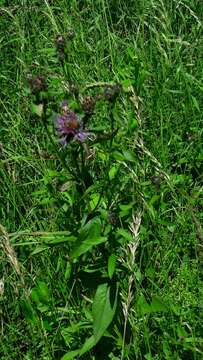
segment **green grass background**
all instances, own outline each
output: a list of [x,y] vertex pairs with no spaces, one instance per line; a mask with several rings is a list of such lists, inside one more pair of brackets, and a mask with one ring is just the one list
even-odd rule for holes
[[[202,257],[201,219],[202,215],[202,137],[203,43],[202,28],[203,2],[196,0],[109,0],[0,1],[0,222],[9,234],[23,273],[23,283],[2,249],[0,253],[0,276],[4,284],[4,292],[0,299],[1,334],[0,341],[1,360],[30,359],[60,359],[67,353],[81,346],[91,333],[90,329],[77,326],[82,321],[91,321],[91,302],[94,294],[89,283],[98,280],[84,275],[81,262],[71,279],[67,280],[68,250],[63,246],[51,246],[40,252],[35,251],[38,238],[22,237],[16,235],[25,230],[32,232],[43,232],[70,231],[74,221],[62,206],[64,201],[41,203],[42,196],[48,199],[50,172],[60,168],[46,132],[39,119],[31,113],[29,98],[27,94],[27,74],[45,74],[51,91],[58,100],[63,94],[61,82],[64,75],[56,56],[54,46],[56,34],[60,33],[66,36],[71,29],[75,32],[75,37],[68,47],[68,70],[72,81],[82,85],[100,82],[120,82],[127,85],[133,85],[140,102],[140,116],[139,133],[135,128],[135,135],[128,138],[125,134],[119,138],[119,147],[129,147],[135,154],[140,154],[136,140],[141,138],[146,151],[135,164],[129,162],[129,173],[135,172],[138,177],[136,187],[141,191],[148,206],[143,209],[139,248],[136,259],[135,282],[128,317],[127,333],[123,350],[123,313],[122,304],[117,310],[117,316],[109,331],[92,350],[81,357],[85,359],[201,359],[203,355],[202,338],[202,288],[200,268]],[[117,106],[117,117],[122,128],[126,129],[134,114],[132,104],[123,96]],[[139,302],[143,300],[143,293],[148,302],[154,296],[158,296],[169,307],[169,311],[155,311],[149,314],[139,310]],[[157,200],[157,189],[150,179],[157,174],[157,160],[170,179],[161,186],[161,194]],[[39,310],[30,296],[30,292],[40,281],[47,286]],[[127,302],[129,285],[127,269],[120,281],[120,292],[123,303]],[[95,124],[106,121],[100,109],[94,119]],[[98,256],[90,252],[90,261],[93,265]],[[124,255],[124,269],[127,262]]]

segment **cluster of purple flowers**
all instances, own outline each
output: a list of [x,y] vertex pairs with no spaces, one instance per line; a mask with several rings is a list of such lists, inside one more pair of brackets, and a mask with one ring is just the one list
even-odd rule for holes
[[81,142],[85,141],[87,139],[91,139],[91,133],[87,131],[84,129],[84,125],[82,121],[80,121],[76,113],[69,108],[67,101],[63,101],[61,105],[61,114],[58,115],[56,119],[56,129],[59,135],[60,139],[60,143],[65,147],[71,140],[75,140]]

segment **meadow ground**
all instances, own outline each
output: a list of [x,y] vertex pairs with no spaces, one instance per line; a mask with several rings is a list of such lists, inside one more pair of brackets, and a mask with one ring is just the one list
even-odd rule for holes
[[[203,240],[201,221],[203,212],[202,191],[202,146],[203,34],[202,30],[203,2],[196,0],[40,0],[0,0],[0,241],[0,360],[105,359],[187,360],[203,358],[202,319],[202,278]],[[58,121],[66,143],[66,148],[60,145],[54,123]],[[87,141],[80,142],[82,135]],[[64,103],[66,99],[71,110]]]

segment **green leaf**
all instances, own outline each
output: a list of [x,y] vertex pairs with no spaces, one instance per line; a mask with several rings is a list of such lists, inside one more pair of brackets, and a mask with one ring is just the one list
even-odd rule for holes
[[199,112],[201,112],[198,101],[194,96],[191,96],[194,106]]
[[48,248],[49,250],[49,246],[45,245],[40,245],[38,246],[31,252],[30,256],[36,255],[42,252],[47,250]]
[[22,300],[21,303],[21,307],[24,315],[27,321],[33,323],[33,324],[37,324],[38,320],[37,314],[35,312],[32,306],[28,300]]
[[94,336],[91,336],[91,337],[87,339],[81,349],[79,349],[72,351],[69,352],[62,357],[61,360],[70,360],[75,359],[76,356],[81,356],[87,352],[92,348],[95,346],[95,341]]
[[73,324],[72,323],[69,327],[65,328],[62,329],[61,333],[68,347],[73,340],[73,334],[78,333],[78,335],[80,331],[84,329],[88,329],[92,327],[91,326],[89,322],[85,321],[83,321]]
[[47,48],[49,47],[44,47],[40,49],[39,48],[39,53],[44,54],[48,56],[55,56],[55,49],[53,47]]
[[31,292],[31,296],[32,300],[36,302],[37,304],[40,303],[45,304],[49,303],[51,295],[49,290],[45,282],[41,281],[39,281],[37,285],[33,288]]
[[107,240],[107,237],[102,237],[101,234],[101,223],[100,218],[96,217],[92,219],[88,222],[88,223],[84,225],[80,231],[79,236],[77,240],[74,245],[73,249],[70,256],[74,258],[78,257],[88,251],[94,246],[104,242]]
[[37,309],[42,313],[47,312],[49,310],[49,306],[41,303],[37,306]]
[[118,151],[114,151],[112,155],[115,160],[121,161],[125,160],[125,158],[122,153]]
[[133,118],[130,118],[129,122],[129,126],[130,130],[134,130],[137,126],[138,125],[138,121],[135,117],[131,117]]
[[94,299],[93,304],[92,310],[93,314],[93,332],[95,343],[96,344],[101,338],[108,327],[112,321],[114,316],[117,304],[117,295],[118,289],[117,287],[113,300],[112,298],[111,289],[108,285],[107,283],[98,286]]
[[100,199],[100,194],[98,193],[92,193],[90,197],[91,199],[89,203],[89,205],[92,211],[95,207],[96,207]]
[[156,194],[154,194],[150,200],[149,203],[150,206],[157,202],[160,198],[160,196]]
[[162,301],[162,300],[157,297],[152,297],[152,301],[150,305],[151,310],[149,311],[154,312],[165,312],[167,311],[167,307]]
[[58,236],[53,234],[54,235],[44,236],[46,237],[41,237],[42,241],[43,239],[47,245],[61,244],[62,243],[69,242],[73,242],[77,239],[76,238],[75,236],[70,236],[62,235]]
[[72,264],[69,262],[67,262],[65,273],[65,280],[69,280],[69,279],[71,275],[72,268]]
[[119,213],[119,217],[121,217],[121,218],[128,215],[131,211],[132,207],[133,207],[134,203],[130,203],[128,204],[122,204],[124,205],[120,204],[119,206],[121,210]]
[[149,313],[150,313],[150,306],[147,302],[143,294],[139,296],[137,300],[137,306],[139,310],[142,315]]
[[127,211],[131,209],[132,209],[132,208],[134,204],[134,202],[132,202],[128,204],[119,204],[119,208],[123,211]]
[[163,312],[167,311],[167,307],[166,306],[160,299],[156,297],[152,297],[152,301],[149,305],[147,302],[143,294],[141,295],[140,295],[137,301],[137,305],[139,310],[140,310],[141,314],[148,314],[156,312]]
[[69,352],[62,357],[61,360],[70,360],[75,359],[76,356],[79,355],[80,351],[79,349],[75,350]]
[[114,179],[117,173],[120,166],[117,164],[115,165],[113,165],[109,171],[109,178],[110,180]]
[[135,160],[135,156],[133,152],[128,150],[124,150],[123,153],[124,159],[127,161],[131,162],[135,162],[136,158]]
[[[103,335],[105,331],[112,321],[114,316],[117,304],[117,299],[118,287],[113,300],[113,304],[111,304],[111,290],[108,284],[103,284],[98,286],[94,299],[92,313],[93,311],[93,335],[87,339],[81,349],[74,350],[69,352],[62,357],[61,360],[73,360],[77,355],[81,356],[87,352],[94,347]],[[80,323],[80,327],[76,325],[73,332],[78,330],[83,323]],[[90,326],[85,324],[85,328]],[[63,335],[67,336],[67,331]],[[71,330],[70,327],[67,330]]]
[[73,110],[79,110],[79,106],[77,101],[73,100],[69,100],[68,104],[69,102],[69,107]]
[[31,109],[32,113],[33,113],[39,116],[40,117],[42,117],[43,111],[43,104],[39,104],[37,105],[33,103],[31,105]]
[[142,275],[140,269],[138,269],[135,273],[135,277],[138,282],[141,282],[142,278]]
[[144,358],[147,360],[153,360],[152,355],[149,353],[145,355],[144,354]]
[[81,349],[79,355],[80,353],[80,357],[81,356],[95,346],[96,344],[94,336],[90,336],[92,337],[88,338]]
[[132,234],[128,231],[124,229],[120,228],[118,228],[117,231],[117,235],[118,235],[124,239],[125,239],[126,242],[132,241],[133,239],[133,238]]
[[108,274],[110,279],[112,278],[116,267],[116,256],[115,254],[111,254],[111,255],[108,259]]

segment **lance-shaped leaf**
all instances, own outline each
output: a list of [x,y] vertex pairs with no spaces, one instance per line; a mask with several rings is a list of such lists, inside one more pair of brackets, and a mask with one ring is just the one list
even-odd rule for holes
[[78,257],[88,251],[94,246],[104,242],[108,239],[107,238],[101,236],[101,223],[100,218],[96,217],[92,219],[88,222],[88,223],[84,225],[80,231],[78,238],[74,245],[73,249],[71,253],[71,257],[74,258]]
[[117,304],[117,300],[118,286],[116,289],[112,288],[106,283],[98,286],[96,293],[94,298],[92,311],[93,313],[93,335],[95,340],[95,344],[100,340],[103,335],[105,331],[111,323],[113,319],[115,312]]

